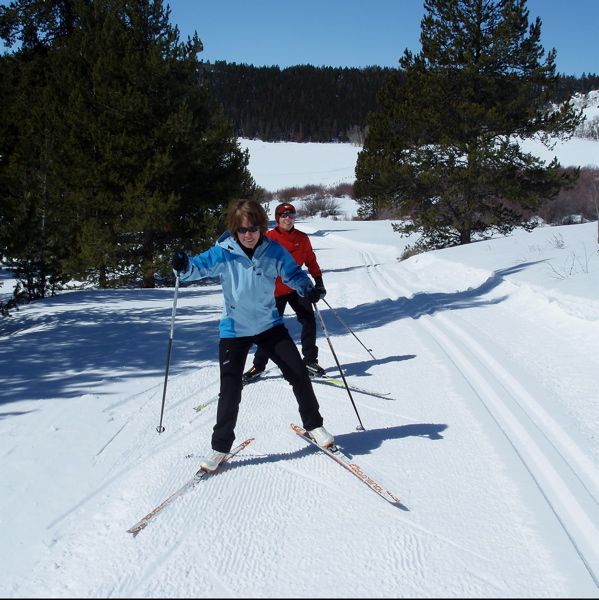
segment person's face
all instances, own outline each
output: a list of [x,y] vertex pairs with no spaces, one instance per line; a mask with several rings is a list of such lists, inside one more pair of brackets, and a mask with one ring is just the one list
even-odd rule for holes
[[[257,244],[260,238],[260,227],[252,224],[245,215],[242,220],[242,225],[237,230],[237,236],[240,243],[245,247],[252,250]],[[250,230],[255,228],[255,232]]]
[[286,231],[290,231],[294,227],[295,219],[295,213],[285,212],[280,215],[279,220],[279,226]]

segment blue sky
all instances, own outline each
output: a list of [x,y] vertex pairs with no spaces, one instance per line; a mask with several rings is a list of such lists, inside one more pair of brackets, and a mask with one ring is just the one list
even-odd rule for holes
[[[171,8],[171,22],[179,27],[183,40],[196,30],[204,45],[200,59],[213,62],[219,60],[263,66],[277,65],[283,67],[300,64],[311,64],[316,66],[359,67],[374,65],[395,67],[406,48],[416,52],[420,50],[420,22],[424,13],[423,0],[164,0]],[[542,44],[546,51],[557,48],[557,72],[577,76],[583,73],[599,73],[599,0],[527,0],[531,21],[538,16],[542,21]],[[0,0],[0,4],[8,4],[10,0]]]
[[[196,30],[205,47],[199,58],[212,62],[218,60],[264,66],[276,65],[283,67],[300,64],[311,64],[316,66],[359,67],[373,65],[396,66],[405,48],[419,52],[420,21],[424,13],[423,0],[164,0],[171,8],[171,22],[178,26],[184,39]],[[583,73],[599,73],[599,0],[527,0],[531,21],[538,16],[542,21],[542,44],[546,51],[557,48],[557,72],[579,76]]]

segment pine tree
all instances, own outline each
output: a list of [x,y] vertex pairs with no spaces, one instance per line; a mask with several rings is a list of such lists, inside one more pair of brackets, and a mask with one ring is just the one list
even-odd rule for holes
[[56,128],[58,115],[52,110],[55,104],[51,89],[52,58],[46,47],[38,43],[33,47],[26,46],[17,56],[4,56],[1,65],[4,110],[0,122],[1,140],[0,157],[0,249],[25,289],[29,299],[39,298],[55,291],[64,281],[60,261],[68,252],[68,209],[64,202],[63,188],[56,174],[56,157],[63,145]]
[[240,150],[220,106],[211,101],[202,85],[197,57],[203,46],[196,36],[181,45],[177,31],[168,24],[169,13],[158,0],[98,0],[83,13],[81,30],[72,37],[67,57],[71,64],[62,73],[78,73],[76,80],[63,86],[71,90],[68,102],[71,143],[70,150],[73,160],[84,167],[78,178],[81,185],[75,186],[85,220],[78,240],[79,252],[74,256],[78,270],[95,270],[101,284],[111,285],[141,277],[144,287],[153,287],[156,271],[171,275],[165,259],[175,245],[201,249],[211,243],[222,225],[219,218],[223,207],[232,197],[251,193],[255,187],[247,170],[248,155]]
[[556,194],[570,179],[561,175],[556,160],[546,167],[540,160],[521,151],[517,140],[534,136],[563,136],[571,133],[581,118],[568,103],[553,109],[549,102],[556,89],[555,50],[550,51],[543,62],[544,51],[540,43],[541,23],[539,19],[529,26],[525,0],[424,0],[425,14],[421,24],[421,53],[414,55],[406,50],[400,62],[400,70],[389,75],[379,95],[380,109],[371,115],[367,137],[356,167],[356,192],[361,198],[361,215],[370,217],[383,208],[392,209],[407,220],[394,228],[402,234],[422,233],[421,242],[429,248],[470,242],[474,235],[497,231],[505,233],[520,225],[531,229],[535,223],[529,219],[542,203]]
[[[104,287],[131,281],[142,281],[145,287],[154,287],[156,273],[173,276],[167,261],[174,246],[200,250],[210,244],[222,229],[221,210],[233,197],[251,195],[257,189],[247,169],[249,155],[240,149],[220,105],[212,100],[205,89],[197,56],[203,46],[196,35],[181,44],[178,30],[169,24],[169,10],[164,8],[161,0],[18,0],[0,12],[0,34],[6,41],[19,39],[23,47],[13,57],[19,67],[14,72],[11,116],[0,121],[13,135],[11,148],[6,142],[0,162],[0,178],[10,184],[2,191],[3,209],[0,213],[0,236],[9,256],[26,265],[35,261],[22,236],[27,234],[47,261],[50,255],[57,276],[85,278]],[[52,223],[52,238],[61,246],[48,253],[48,225],[51,214],[59,216],[59,227]],[[29,63],[39,65],[34,79]],[[12,217],[4,208],[4,199],[13,210]],[[39,223],[45,223],[42,236]]]

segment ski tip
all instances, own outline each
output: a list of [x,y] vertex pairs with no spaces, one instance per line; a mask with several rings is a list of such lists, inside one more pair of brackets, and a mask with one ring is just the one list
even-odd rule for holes
[[404,511],[409,512],[410,512],[409,508],[405,505],[394,495],[387,490],[386,492],[385,492],[388,497],[390,503]]
[[294,433],[295,433],[301,437],[305,437],[305,438],[309,439],[308,433],[304,428],[297,425],[293,423],[292,422],[290,426]]
[[127,530],[127,534],[128,533],[132,534],[132,537],[135,538],[140,532],[142,530],[146,527],[147,524],[143,524],[142,526],[137,527],[133,527]]

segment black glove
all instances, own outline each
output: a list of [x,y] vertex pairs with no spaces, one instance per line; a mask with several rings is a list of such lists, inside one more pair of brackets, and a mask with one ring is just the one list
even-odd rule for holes
[[320,291],[320,295],[319,299],[323,299],[326,295],[326,291],[325,286],[324,286],[322,277],[316,277],[314,278],[315,282],[315,288]]
[[305,298],[311,303],[317,303],[321,298],[321,294],[320,290],[316,287],[315,287],[305,293]]
[[182,251],[176,251],[173,255],[171,262],[173,269],[178,272],[183,272],[187,270],[189,264],[189,260],[187,255]]

